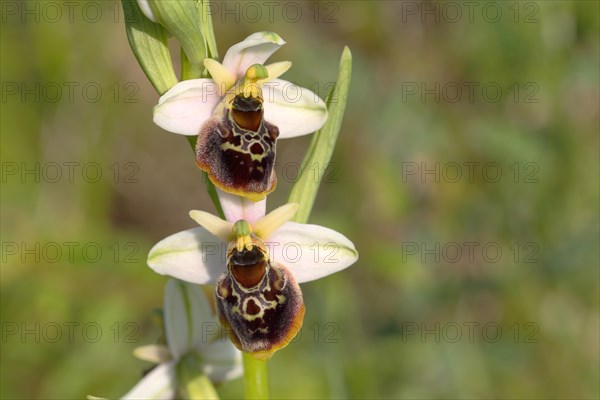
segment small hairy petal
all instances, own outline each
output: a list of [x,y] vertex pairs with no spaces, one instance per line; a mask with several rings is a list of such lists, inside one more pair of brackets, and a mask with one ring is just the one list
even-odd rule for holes
[[215,236],[225,241],[230,241],[232,234],[232,223],[222,220],[222,219],[207,212],[198,210],[192,210],[189,214],[192,219]]
[[222,64],[215,60],[211,59],[205,59],[204,64],[210,73],[211,76],[218,86],[219,90],[219,94],[222,96],[226,91],[233,87],[236,81],[236,77],[226,68]]
[[292,64],[290,61],[281,61],[283,62],[278,62],[270,64],[265,67],[268,73],[268,77],[263,81],[265,82],[277,79],[291,68]]
[[263,239],[268,239],[271,234],[287,222],[291,220],[298,210],[299,206],[297,203],[289,203],[274,210],[254,223],[253,225],[253,229],[256,235]]
[[202,126],[196,145],[196,165],[207,173],[212,183],[221,190],[256,201],[264,199],[266,195],[274,190],[276,185],[276,177],[274,172],[275,152],[275,142],[278,135],[278,128],[264,121],[260,112],[257,130],[246,129],[241,126],[235,118],[235,110],[225,110],[221,116],[213,116]]
[[135,348],[133,352],[134,356],[139,359],[153,363],[158,364],[170,361],[172,359],[171,354],[167,346],[155,344],[150,345],[146,345]]

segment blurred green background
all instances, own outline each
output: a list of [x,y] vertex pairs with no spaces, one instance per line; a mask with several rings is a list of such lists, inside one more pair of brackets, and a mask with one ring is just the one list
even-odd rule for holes
[[[301,337],[269,362],[273,398],[579,398],[599,398],[599,7],[597,1],[499,2],[456,2],[343,1],[327,2],[215,3],[213,16],[220,53],[255,31],[273,30],[289,42],[271,60],[291,60],[295,66],[283,77],[326,96],[334,80],[344,44],[354,52],[353,80],[343,129],[310,221],[344,232],[357,245],[361,260],[345,272],[303,286],[307,312]],[[151,310],[162,305],[165,280],[145,266],[146,251],[162,237],[196,225],[187,217],[188,209],[213,210],[186,140],[152,125],[151,110],[158,98],[135,61],[127,43],[119,1],[2,1],[1,84],[2,231],[1,302],[2,326],[0,392],[2,399],[82,398],[87,394],[117,398],[130,389],[149,365],[133,358],[132,348],[155,342],[160,332],[152,323]],[[269,209],[284,203],[310,138],[279,141],[279,189],[270,197]],[[243,384],[238,380],[218,389],[224,398],[241,396]]]

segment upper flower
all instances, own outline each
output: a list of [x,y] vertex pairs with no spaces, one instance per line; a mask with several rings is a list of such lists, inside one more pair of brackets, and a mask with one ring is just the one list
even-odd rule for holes
[[[264,120],[263,95],[260,82],[268,78],[268,70],[260,64],[255,64],[248,68],[244,80],[226,92],[226,99],[211,118],[201,128],[196,144],[196,163],[198,167],[207,172],[210,179],[215,185],[223,190],[258,201],[275,189],[276,181],[274,170],[276,149],[276,141],[279,135],[279,128]],[[225,82],[221,84],[225,89],[229,83]]]
[[[231,47],[227,52],[222,63],[207,58],[204,62],[213,79],[196,79],[183,81],[177,84],[162,96],[154,110],[154,121],[157,125],[170,132],[191,136],[198,135],[205,122],[217,111],[224,106],[228,91],[235,90],[236,83],[243,81],[249,68],[256,64],[264,64],[269,57],[286,42],[278,35],[271,32],[258,32],[249,36],[243,41]],[[264,102],[264,119],[279,128],[279,138],[288,138],[308,134],[320,129],[328,117],[325,103],[314,92],[277,78],[291,67],[291,62],[277,62],[264,67],[269,75],[266,79],[258,79],[256,83],[262,88]]]

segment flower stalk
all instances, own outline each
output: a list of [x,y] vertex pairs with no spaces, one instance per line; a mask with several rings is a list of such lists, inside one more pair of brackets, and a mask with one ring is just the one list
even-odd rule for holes
[[199,357],[196,353],[189,353],[182,357],[176,367],[177,379],[179,383],[178,388],[179,395],[184,399],[202,399],[211,400],[219,398],[217,393],[213,385],[208,377],[202,373],[201,363]]
[[264,400],[269,399],[268,374],[267,360],[260,360],[256,359],[247,353],[243,353],[244,379],[245,398],[248,400]]

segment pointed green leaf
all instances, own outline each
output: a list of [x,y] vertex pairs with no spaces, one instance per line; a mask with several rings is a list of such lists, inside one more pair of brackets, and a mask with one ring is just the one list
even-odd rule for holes
[[168,33],[162,26],[151,21],[143,14],[135,0],[122,0],[122,4],[125,17],[125,26],[128,39],[131,48],[139,64],[157,92],[161,95],[163,94],[178,82],[172,63],[167,43]]
[[341,57],[338,78],[336,83],[326,102],[329,115],[325,125],[314,135],[306,155],[303,160],[299,179],[293,186],[288,199],[289,203],[300,203],[300,207],[293,221],[304,223],[308,220],[318,189],[326,168],[331,158],[341,126],[345,109],[351,77],[352,57],[349,48],[345,47]]

